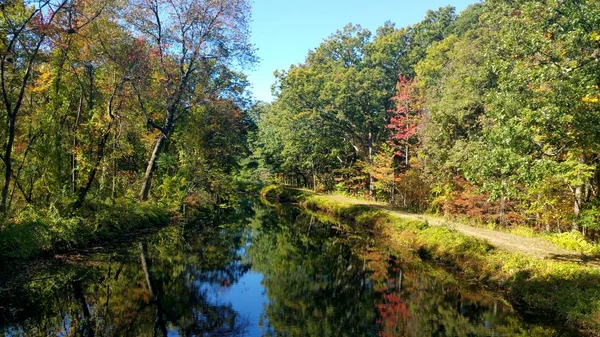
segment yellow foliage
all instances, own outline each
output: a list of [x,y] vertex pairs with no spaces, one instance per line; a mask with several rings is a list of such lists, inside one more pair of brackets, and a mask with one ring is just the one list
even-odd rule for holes
[[583,97],[582,100],[585,103],[596,103],[600,102],[600,95],[587,95]]
[[54,80],[54,75],[49,67],[43,66],[41,69],[40,73],[34,84],[32,91],[35,93],[40,93],[46,91],[52,84]]

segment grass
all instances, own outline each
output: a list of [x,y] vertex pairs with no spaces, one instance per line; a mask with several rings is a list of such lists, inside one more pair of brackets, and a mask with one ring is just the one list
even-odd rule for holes
[[26,209],[14,218],[0,226],[0,264],[7,263],[14,260],[25,260],[42,254],[70,250],[76,248],[81,248],[93,243],[110,240],[139,229],[155,227],[168,223],[171,216],[165,207],[159,204],[142,203],[126,200],[120,200],[114,204],[110,205],[105,204],[92,206],[75,215],[61,216],[57,210],[53,208],[38,210],[32,208]]
[[571,232],[557,233],[546,233],[538,234],[540,237],[566,249],[577,251],[583,254],[591,256],[595,256],[600,255],[600,245],[597,243],[588,242],[580,232],[572,231]]
[[554,244],[559,247],[569,250],[578,252],[591,258],[600,257],[600,243],[596,242],[592,242],[586,239],[581,232],[574,231],[559,233],[555,232],[539,231],[532,228],[521,225],[513,225],[501,226],[495,223],[484,223],[475,219],[462,215],[445,217],[450,221],[467,224],[471,226],[505,232],[524,237],[533,237],[541,239]]
[[[575,263],[538,259],[518,253],[511,253],[495,249],[484,241],[463,234],[449,228],[428,226],[426,222],[406,220],[394,216],[386,212],[374,210],[367,206],[359,206],[334,200],[321,196],[306,194],[299,199],[307,209],[324,211],[346,220],[350,220],[359,226],[378,226],[398,249],[409,247],[424,257],[432,258],[460,271],[471,279],[502,289],[507,292],[508,298],[521,310],[538,315],[547,315],[589,334],[597,334],[600,330],[600,269],[592,267],[582,266]],[[580,241],[564,233],[553,237],[567,242]],[[584,243],[579,243],[581,247],[585,247]]]
[[280,202],[292,201],[301,199],[303,194],[313,194],[308,190],[294,189],[290,188],[286,188],[280,185],[272,184],[263,187],[260,192],[261,197],[265,200],[271,200],[275,201]]

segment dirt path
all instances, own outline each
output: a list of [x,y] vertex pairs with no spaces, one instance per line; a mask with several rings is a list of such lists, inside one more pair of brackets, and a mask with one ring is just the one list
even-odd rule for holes
[[540,238],[519,236],[514,234],[470,226],[433,216],[424,215],[402,212],[394,209],[384,203],[355,199],[339,195],[322,195],[322,196],[342,202],[350,203],[358,205],[367,205],[371,207],[385,211],[395,216],[407,219],[427,221],[431,226],[446,226],[473,237],[485,240],[494,246],[500,249],[511,252],[520,252],[534,257],[564,261],[570,261],[600,267],[600,262],[597,257],[591,257],[583,255],[579,252],[567,250]]

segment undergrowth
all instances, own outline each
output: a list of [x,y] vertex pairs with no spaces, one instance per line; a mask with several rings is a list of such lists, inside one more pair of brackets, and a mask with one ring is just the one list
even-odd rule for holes
[[170,215],[166,207],[159,204],[142,203],[132,200],[123,199],[111,204],[92,204],[75,214],[63,215],[54,207],[40,210],[30,207],[23,210],[13,218],[0,225],[0,264],[7,263],[12,260],[19,259],[27,259],[40,254],[67,250],[82,247],[88,244],[112,239],[125,233],[144,228],[154,227],[168,223]]

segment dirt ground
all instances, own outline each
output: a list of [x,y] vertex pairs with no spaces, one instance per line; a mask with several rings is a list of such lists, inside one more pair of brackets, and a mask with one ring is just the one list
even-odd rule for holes
[[416,220],[427,221],[429,225],[436,226],[447,226],[467,235],[477,238],[485,240],[493,246],[499,249],[511,252],[520,252],[533,257],[563,261],[569,261],[597,267],[600,267],[600,259],[596,257],[585,256],[579,252],[567,250],[556,245],[541,238],[521,236],[509,233],[471,226],[451,221],[438,217],[427,215],[409,213],[396,210],[386,204],[372,201],[361,200],[339,195],[321,195],[323,196],[338,201],[360,205],[367,205],[371,207],[385,211],[392,215],[402,218]]

